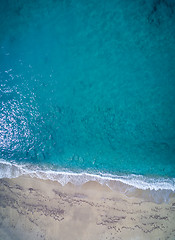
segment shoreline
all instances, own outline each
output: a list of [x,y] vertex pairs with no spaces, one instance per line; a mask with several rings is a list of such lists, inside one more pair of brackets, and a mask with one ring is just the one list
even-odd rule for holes
[[17,178],[11,179],[4,178],[0,180],[0,235],[3,236],[3,240],[41,239],[50,240],[62,239],[67,240],[87,240],[94,239],[98,240],[113,239],[139,239],[143,240],[154,239],[175,239],[175,198],[171,198],[169,203],[165,203],[157,204],[153,202],[149,202],[138,197],[128,197],[124,194],[118,191],[113,191],[108,187],[92,181],[86,183],[81,186],[76,186],[70,183],[63,186],[56,181],[44,180],[27,176],[22,176]]
[[151,177],[140,175],[130,174],[126,175],[115,175],[104,173],[96,173],[80,172],[62,171],[45,168],[41,168],[40,166],[31,164],[30,165],[24,164],[18,164],[14,162],[10,162],[0,159],[0,178],[6,178],[13,179],[22,176],[29,176],[33,178],[39,178],[37,179],[56,181],[63,186],[69,183],[78,186],[82,185],[88,182],[94,181],[102,185],[109,187],[111,190],[116,191],[123,193],[127,196],[131,196],[132,197],[137,196],[146,200],[158,203],[167,202],[173,197],[175,197],[175,178]]

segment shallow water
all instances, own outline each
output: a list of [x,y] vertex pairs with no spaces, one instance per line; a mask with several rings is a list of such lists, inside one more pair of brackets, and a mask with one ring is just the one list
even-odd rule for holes
[[7,160],[13,160],[17,163],[31,163],[59,169],[68,169],[74,171],[102,172],[116,174],[139,174],[175,178],[175,109],[174,105],[175,99],[175,13],[175,2],[170,0],[158,1],[107,1],[103,0],[99,2],[94,0],[86,1],[75,0],[71,1],[15,1],[11,2],[3,0],[0,7],[0,109],[0,158]]

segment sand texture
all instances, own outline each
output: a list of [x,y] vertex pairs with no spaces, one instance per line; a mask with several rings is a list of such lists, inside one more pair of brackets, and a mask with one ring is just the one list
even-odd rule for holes
[[79,187],[68,184],[63,187],[57,182],[36,179],[25,176],[14,179],[0,179],[0,240],[57,240],[115,240],[144,239],[175,240],[175,199],[171,199],[170,203],[157,204],[151,202],[147,202],[142,199],[136,198],[129,198],[119,192],[115,192],[95,182],[90,182]]

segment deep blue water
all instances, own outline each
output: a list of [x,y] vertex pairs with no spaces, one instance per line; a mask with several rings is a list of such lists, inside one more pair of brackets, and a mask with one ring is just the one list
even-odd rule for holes
[[147,175],[175,177],[175,14],[175,1],[171,0],[127,0],[123,1],[113,0],[87,0],[58,0],[48,1],[44,0],[32,1],[25,0],[13,1],[2,0],[0,8],[0,158],[7,160],[14,160],[18,163],[25,162],[31,162],[37,164],[47,164],[76,171],[86,170],[91,172],[124,173],[131,173]]

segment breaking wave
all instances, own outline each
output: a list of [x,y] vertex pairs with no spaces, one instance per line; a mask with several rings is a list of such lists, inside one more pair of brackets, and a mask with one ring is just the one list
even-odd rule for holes
[[144,198],[144,199],[149,201],[153,201],[157,203],[168,202],[170,198],[175,196],[175,178],[166,178],[150,177],[139,175],[129,174],[131,175],[117,175],[107,174],[101,173],[95,174],[84,172],[79,173],[68,171],[51,170],[48,168],[44,168],[34,165],[30,164],[17,164],[14,162],[8,162],[2,159],[0,161],[0,178],[15,178],[24,175],[28,175],[33,178],[35,177],[41,179],[46,180],[50,180],[59,182],[63,186],[67,184],[67,183],[71,183],[75,185],[82,185],[87,182],[91,181],[95,181],[103,185],[108,186],[111,190],[115,190],[120,191],[124,193],[128,196],[132,196]]

